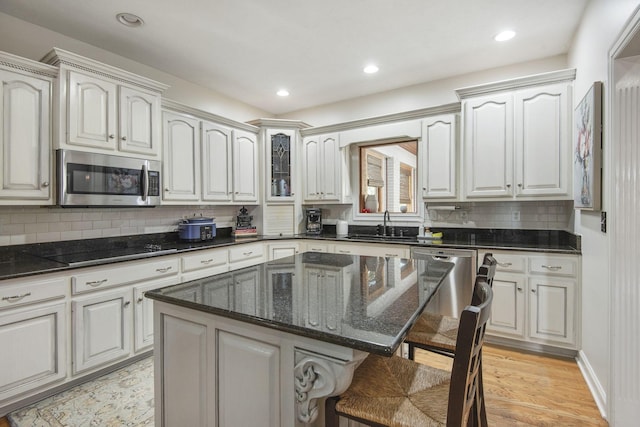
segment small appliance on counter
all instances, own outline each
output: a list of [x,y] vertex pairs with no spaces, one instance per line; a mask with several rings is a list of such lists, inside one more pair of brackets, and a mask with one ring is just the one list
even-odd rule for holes
[[338,220],[336,223],[336,235],[340,236],[344,236],[348,235],[348,225],[347,221],[343,220]]
[[194,217],[181,220],[181,221],[178,225],[179,236],[181,240],[188,241],[204,241],[213,240],[216,235],[216,225],[213,218],[203,217]]
[[322,233],[322,216],[321,209],[317,208],[306,208],[306,234],[318,234]]

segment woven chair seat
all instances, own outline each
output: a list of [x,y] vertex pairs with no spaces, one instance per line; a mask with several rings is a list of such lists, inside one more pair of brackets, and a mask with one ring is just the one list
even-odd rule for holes
[[418,344],[423,346],[432,347],[449,350],[451,353],[455,352],[457,335],[459,326],[459,319],[453,317],[434,314],[424,312],[418,319],[406,337],[405,342]]
[[447,411],[447,402],[449,395],[451,372],[434,368],[396,356],[384,357],[371,354],[367,357],[355,372],[353,380],[348,390],[341,395],[335,407],[338,411],[354,417],[368,420],[392,427],[441,426],[446,425]]

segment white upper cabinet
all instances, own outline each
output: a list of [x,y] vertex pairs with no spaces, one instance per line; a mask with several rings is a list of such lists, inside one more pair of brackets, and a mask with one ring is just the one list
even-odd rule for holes
[[457,116],[453,114],[447,114],[427,118],[423,121],[422,140],[418,150],[418,155],[421,159],[420,165],[422,188],[422,198],[427,199],[448,199],[457,197]]
[[163,204],[183,204],[188,203],[209,204],[258,203],[258,186],[259,168],[257,135],[251,132],[230,127],[194,116],[191,111],[187,113],[164,110],[163,115],[163,180],[164,184]]
[[575,69],[556,72],[459,90],[458,94],[463,101],[463,132],[465,188],[465,196],[469,199],[487,199],[516,198],[524,200],[543,199],[572,199],[571,170],[571,81],[575,75]]
[[0,52],[0,161],[2,173],[0,173],[0,204],[35,204],[44,205],[52,203],[51,182],[51,99],[52,83],[58,71],[54,68]]
[[232,200],[233,176],[232,178],[233,164],[233,157],[232,152],[233,140],[232,129],[207,121],[202,121],[202,180],[203,186],[202,199],[206,201],[216,201],[227,202]]
[[341,149],[339,143],[339,133],[331,133],[333,134],[308,136],[303,139],[303,158],[304,194],[303,198],[305,202],[342,203],[350,199],[350,190],[348,168],[347,149]]
[[54,48],[42,61],[61,67],[57,90],[59,94],[56,111],[56,120],[59,124],[57,148],[157,159],[161,153],[161,94],[168,86],[140,76],[60,49]]
[[234,131],[233,156],[233,201],[239,202],[258,203],[259,164],[257,135],[250,132],[239,130]]
[[464,103],[464,134],[465,150],[466,196],[470,198],[475,197],[490,197],[513,196],[513,102],[511,94],[499,94],[471,99]]
[[295,171],[295,166],[297,138],[297,131],[294,129],[274,129],[266,128],[264,134],[266,157],[266,198],[268,202],[293,202],[299,185]]
[[192,117],[168,112],[163,112],[163,132],[164,136],[163,153],[163,182],[164,186],[163,197],[163,203],[170,202],[183,202],[191,201],[196,202],[200,200],[200,121]]
[[571,164],[571,137],[570,86],[566,84],[559,84],[517,91],[514,96],[515,122],[516,178],[516,196],[554,195],[563,196],[570,196]]

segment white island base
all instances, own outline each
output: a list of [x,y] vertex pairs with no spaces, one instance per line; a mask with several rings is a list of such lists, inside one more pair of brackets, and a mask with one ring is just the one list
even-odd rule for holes
[[291,427],[324,425],[324,397],[340,394],[350,383],[355,369],[368,353],[197,310],[155,301],[154,306],[155,352],[154,356],[155,378],[155,425],[165,427],[188,426],[232,427],[251,426]]

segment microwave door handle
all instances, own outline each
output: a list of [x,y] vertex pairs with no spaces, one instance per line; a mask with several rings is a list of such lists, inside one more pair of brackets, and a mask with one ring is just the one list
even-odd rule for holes
[[149,190],[149,181],[147,165],[143,163],[142,170],[143,188],[142,201],[146,201],[148,196]]

